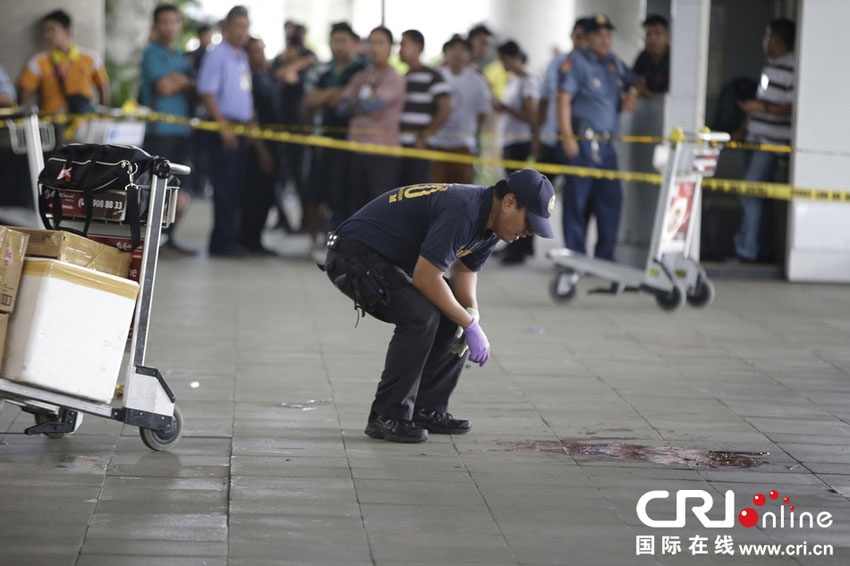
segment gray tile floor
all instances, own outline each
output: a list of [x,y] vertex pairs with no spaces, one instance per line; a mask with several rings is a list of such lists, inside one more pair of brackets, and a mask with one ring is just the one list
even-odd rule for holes
[[[184,438],[172,453],[152,453],[143,446],[135,429],[89,416],[77,433],[60,441],[22,435],[32,418],[7,403],[0,416],[0,565],[227,564],[240,565],[589,564],[848,564],[850,552],[850,297],[845,286],[717,281],[718,300],[708,310],[663,314],[649,296],[580,295],[571,306],[555,306],[546,295],[551,269],[542,259],[521,270],[489,265],[481,277],[482,322],[495,352],[486,368],[467,368],[450,410],[473,421],[474,432],[459,437],[434,436],[424,445],[406,446],[370,440],[362,432],[391,328],[367,317],[355,330],[352,306],[304,256],[306,240],[273,236],[270,241],[289,257],[240,261],[199,258],[161,262],[148,360],[163,371],[177,394],[186,421]],[[722,494],[735,492],[734,514],[774,488],[801,512],[831,512],[834,523],[828,528],[705,528],[689,513],[684,528],[651,529],[640,522],[635,504],[647,490],[704,490],[715,496],[710,518],[722,518]],[[833,544],[835,556],[755,557],[716,555],[716,536],[729,535],[738,543]],[[185,241],[202,246],[210,208],[200,203],[182,228]],[[647,508],[654,519],[674,519],[673,501],[653,501]],[[655,554],[637,556],[636,536],[654,536]],[[662,536],[680,536],[681,554],[662,554]],[[708,555],[693,555],[689,548],[692,536],[705,536]],[[779,513],[779,503],[770,499],[761,510]]]

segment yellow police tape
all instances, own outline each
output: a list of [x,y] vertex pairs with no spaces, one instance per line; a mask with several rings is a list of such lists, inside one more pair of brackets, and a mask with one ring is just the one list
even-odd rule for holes
[[[345,140],[324,136],[288,130],[279,125],[264,125],[228,124],[155,112],[127,115],[123,117],[148,122],[158,122],[188,126],[195,129],[213,132],[229,131],[238,136],[255,139],[335,149],[360,153],[487,166],[497,166],[513,169],[530,167],[547,174],[566,175],[653,184],[660,184],[663,180],[662,174],[611,170],[560,164],[488,158],[436,150],[396,147]],[[838,202],[850,202],[850,190],[804,188],[786,184],[711,178],[704,178],[702,184],[703,188],[720,192],[782,200],[805,199]],[[112,115],[96,113],[83,114],[58,114],[41,116],[40,120],[45,123],[68,124],[63,135],[69,140],[78,126],[85,121],[100,119],[117,119]],[[788,146],[728,143],[723,146],[789,153],[796,150]],[[662,143],[671,140],[667,138],[647,136],[621,136],[614,139],[628,143]]]
[[[829,156],[850,157],[850,152],[809,149],[785,145],[752,143],[731,141],[724,144],[724,148],[765,151],[777,153],[803,153]],[[352,128],[341,126],[318,126],[299,124],[284,125],[276,123],[272,128],[276,131],[284,131],[309,134],[311,132],[334,133],[383,133],[383,129],[361,128]],[[65,134],[66,139],[70,139],[80,122],[95,119],[116,119],[115,115],[110,114],[90,113],[88,114],[44,114],[39,117],[42,122],[64,124],[71,122],[72,126]],[[138,104],[133,104],[128,112],[122,109],[122,116],[147,121],[159,121],[194,126],[199,120],[161,113],[137,113]],[[594,136],[580,139],[607,141],[615,141],[626,143],[658,144],[670,141],[669,137],[642,135],[623,135]],[[20,113],[16,109],[0,108],[0,118],[6,115]],[[540,136],[540,141],[550,141],[563,139],[560,135]],[[520,134],[503,133],[499,137],[506,139],[525,137]],[[496,137],[497,133],[483,132],[478,135],[483,138]],[[440,135],[453,136],[466,136],[462,133],[449,133]],[[399,133],[420,133],[417,131],[407,131],[403,130]],[[4,123],[0,123],[0,130],[8,126]],[[21,124],[22,120],[13,120],[12,123]],[[150,116],[158,116],[158,120],[152,120]]]
[[[802,153],[831,156],[850,157],[850,152],[819,150],[803,148],[796,148],[786,145],[750,143],[730,141],[723,144],[726,149],[758,150],[779,153]],[[331,133],[359,133],[363,134],[383,133],[383,129],[367,128],[352,128],[341,126],[317,126],[301,124],[275,124],[272,128],[276,131],[283,131],[308,134],[312,132]],[[80,123],[87,120],[108,118],[115,119],[116,115],[108,114],[91,113],[89,114],[63,114],[41,115],[40,120],[45,123],[72,124],[65,132],[65,138],[70,139]],[[129,117],[145,121],[159,121],[194,126],[199,120],[160,113],[135,113],[139,105],[133,104],[130,111],[124,111],[121,117]],[[607,135],[603,136],[593,136],[581,139],[604,141],[615,141],[625,143],[659,144],[671,140],[667,137],[643,135],[626,135],[614,136]],[[503,133],[499,135],[503,139],[521,138],[526,139],[522,134]],[[550,141],[563,139],[560,135],[540,136],[540,141]],[[0,116],[18,113],[13,109],[0,108]],[[494,138],[498,134],[491,132],[483,132],[478,135],[482,138]],[[440,136],[465,136],[465,133],[447,133]],[[403,130],[399,133],[418,133],[420,132]],[[22,120],[12,120],[13,124],[21,124]],[[0,123],[0,129],[6,128],[8,124]],[[158,116],[158,120],[152,120],[149,116]]]

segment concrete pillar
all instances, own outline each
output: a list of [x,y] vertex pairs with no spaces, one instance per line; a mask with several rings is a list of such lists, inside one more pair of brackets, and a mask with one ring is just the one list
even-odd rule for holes
[[709,26],[710,16],[710,0],[673,0],[672,5],[671,71],[670,86],[665,112],[665,133],[677,126],[692,132],[703,126],[705,117],[705,98],[707,79]]
[[351,25],[356,32],[365,38],[373,28],[381,24],[382,4],[381,0],[352,0],[351,5]]
[[569,37],[575,18],[574,8],[571,2],[562,0],[532,0],[528,2],[518,2],[514,0],[491,0],[490,4],[491,16],[487,23],[499,37],[516,41],[528,55],[529,71],[541,77],[553,55],[553,49],[557,48],[561,51],[567,51],[571,49]]
[[[695,132],[705,125],[705,115],[709,44],[710,0],[673,0],[671,5],[672,25],[670,75],[670,88],[665,107],[664,132],[666,136],[675,127],[682,127],[685,132]],[[702,201],[693,203],[692,220],[695,236],[692,241],[690,252],[691,258],[700,259],[700,244]]]
[[106,41],[105,58],[110,62],[110,81],[113,91],[119,100],[124,97],[136,98],[143,53],[148,44],[152,23],[152,15],[156,5],[155,0],[111,0],[104,28]]
[[[844,72],[836,55],[850,51],[850,36],[846,32],[846,23],[850,17],[850,4],[844,0],[803,0],[797,22],[797,74],[793,146],[800,148],[825,151],[850,152],[850,138],[846,135],[850,127],[850,114],[842,110],[846,105],[846,93],[850,91],[850,75]],[[817,201],[795,200],[790,204],[788,224],[787,277],[792,281],[850,282],[850,204]],[[797,152],[792,155],[791,179],[794,186],[850,190],[847,178],[850,161],[847,157],[831,156]]]

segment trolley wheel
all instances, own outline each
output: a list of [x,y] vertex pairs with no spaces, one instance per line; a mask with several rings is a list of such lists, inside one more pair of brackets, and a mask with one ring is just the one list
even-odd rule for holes
[[656,293],[656,300],[658,305],[664,310],[670,312],[678,311],[684,304],[686,300],[686,294],[682,286],[679,282],[674,282],[672,291],[663,291]]
[[568,271],[559,271],[552,280],[549,286],[550,295],[555,302],[560,303],[566,303],[570,301],[575,297],[577,289],[576,283],[578,278],[574,272]]
[[143,428],[139,429],[140,435],[143,442],[149,449],[156,451],[165,451],[170,449],[177,444],[182,435],[182,414],[176,405],[173,412],[173,421],[170,429],[166,431],[162,431]]
[[[83,413],[78,412],[76,418],[74,431],[69,433],[59,432],[47,433],[43,433],[45,437],[56,439],[63,438],[68,434],[72,434],[79,429],[83,420]],[[56,415],[41,413],[34,413],[35,425],[40,425],[49,422],[57,422],[60,418]]]
[[704,277],[700,277],[698,280],[693,293],[687,296],[687,302],[694,307],[706,307],[712,303],[715,296],[715,289],[713,283],[708,279]]

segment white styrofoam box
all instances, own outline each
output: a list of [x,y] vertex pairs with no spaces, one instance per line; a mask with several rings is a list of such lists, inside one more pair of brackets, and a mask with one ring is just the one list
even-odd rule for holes
[[118,376],[139,289],[138,283],[52,259],[26,258],[24,265],[16,307],[10,319],[2,375],[6,379],[104,403],[111,402]]

